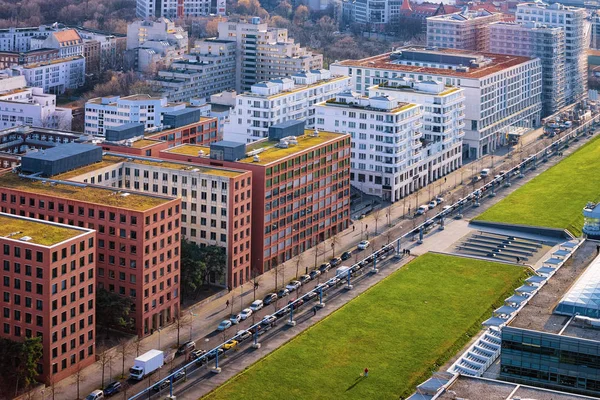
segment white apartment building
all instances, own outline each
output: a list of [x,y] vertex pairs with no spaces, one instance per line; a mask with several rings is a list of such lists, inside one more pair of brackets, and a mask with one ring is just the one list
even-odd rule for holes
[[19,74],[24,75],[28,86],[43,88],[44,93],[58,94],[62,94],[67,90],[80,88],[85,82],[85,58],[80,55],[76,56],[56,59],[54,60],[12,67],[11,70],[13,74]]
[[186,17],[190,17],[207,16],[211,14],[222,16],[226,14],[226,0],[216,0],[216,3],[209,0],[136,0],[136,15],[141,18],[145,18],[163,17],[171,19],[176,19]]
[[154,73],[161,69],[168,68],[174,60],[182,58],[188,51],[188,33],[181,27],[176,25],[171,21],[165,18],[158,18],[154,20],[135,21],[129,24],[127,28],[127,50],[129,54],[135,58],[135,66],[138,71],[146,73]]
[[90,99],[85,105],[85,134],[93,135],[104,136],[106,128],[119,126],[128,123],[143,123],[146,130],[162,126],[162,117],[164,113],[180,110],[186,108],[186,105],[182,103],[176,104],[168,103],[167,99],[145,95],[132,95],[120,98],[119,96]]
[[429,17],[427,19],[427,45],[430,47],[451,48],[480,51],[489,51],[489,33],[488,24],[502,20],[502,13],[492,13],[486,10],[469,10],[466,6],[462,11],[454,13]]
[[462,88],[465,96],[465,135],[463,139],[463,158],[477,158],[490,153],[506,143],[506,136],[509,131],[517,127],[537,127],[541,122],[541,88],[542,76],[540,60],[523,57],[493,54],[483,54],[456,49],[430,50],[423,48],[412,47],[360,60],[348,60],[332,64],[331,69],[332,74],[349,75],[352,80],[353,90],[365,95],[371,86],[379,84],[390,79],[409,78],[418,81],[434,81]]
[[24,52],[31,49],[31,42],[32,38],[47,37],[51,32],[55,31],[55,27],[42,25],[38,27],[31,27],[21,28],[13,27],[5,29],[0,29],[0,51],[7,51]]
[[316,129],[332,132],[348,133],[352,136],[351,147],[351,184],[363,192],[378,196],[388,201],[395,201],[426,185],[428,181],[427,169],[423,161],[422,126],[422,108],[419,104],[405,103],[388,96],[366,97],[351,91],[346,91],[327,101],[316,105]]
[[262,82],[252,85],[250,92],[238,94],[236,98],[236,105],[229,115],[229,123],[224,126],[224,139],[236,142],[248,143],[268,137],[269,127],[290,120],[306,120],[306,128],[313,128],[315,123],[314,105],[332,98],[338,93],[350,89],[351,82],[349,77],[332,75],[327,69],[294,74],[288,78],[275,79],[267,82]]
[[429,81],[415,81],[411,79],[403,78],[396,80],[392,79],[386,82],[369,88],[369,96],[374,97],[385,96],[396,99],[402,102],[416,103],[422,106],[422,124],[420,129],[422,133],[423,155],[422,159],[427,169],[428,175],[428,182],[432,182],[459,168],[462,164],[462,140],[464,136],[465,98],[463,89],[452,87],[448,87],[441,82]]
[[289,38],[287,29],[271,28],[265,23],[261,23],[259,17],[252,17],[249,22],[220,22],[218,26],[218,40],[236,41],[236,63],[235,88],[236,92],[250,91],[252,85],[258,82],[289,76],[295,73],[323,68],[323,58],[321,54],[313,54],[295,43],[293,39]]
[[579,101],[587,96],[587,60],[586,51],[589,46],[589,26],[586,9],[566,6],[559,3],[547,4],[540,1],[532,3],[524,3],[517,6],[516,23],[537,22],[550,27],[556,27],[564,29],[566,72],[566,103],[568,104]]
[[565,33],[563,29],[548,27],[540,23],[528,21],[520,24],[505,22],[497,22],[489,25],[490,41],[490,53],[535,57],[541,59],[542,71],[542,117],[554,114],[566,105],[565,99],[566,93],[565,56]]
[[84,55],[84,46],[83,39],[75,29],[65,29],[52,32],[44,38],[35,37],[31,39],[30,46],[32,50],[48,48],[51,49],[58,49],[60,58],[79,56]]
[[56,96],[51,94],[45,94],[41,88],[36,88],[28,87],[24,75],[16,76],[0,75],[0,129],[4,129],[16,126],[29,126],[44,127],[53,129],[70,130],[72,121],[72,110],[67,108],[56,107]]
[[183,59],[174,61],[169,69],[159,71],[157,77],[149,81],[162,97],[166,97],[171,102],[187,102],[194,98],[207,98],[214,94],[233,89],[235,72],[235,54],[236,47],[235,42],[215,39],[210,39],[197,43],[191,54],[185,55]]

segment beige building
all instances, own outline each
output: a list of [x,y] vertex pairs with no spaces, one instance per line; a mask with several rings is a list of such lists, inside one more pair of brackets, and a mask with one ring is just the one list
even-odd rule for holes
[[435,16],[427,18],[427,43],[428,47],[453,48],[466,50],[489,51],[489,25],[490,23],[502,20],[502,13],[492,13],[486,10],[468,10],[466,7],[464,10],[456,13]]
[[270,80],[291,75],[295,73],[323,68],[323,58],[321,54],[314,54],[302,47],[289,37],[287,29],[269,28],[266,22],[262,24],[259,17],[252,17],[250,22],[220,22],[218,26],[219,40],[236,41],[236,77],[235,88],[237,92],[249,91],[252,85],[258,82]]

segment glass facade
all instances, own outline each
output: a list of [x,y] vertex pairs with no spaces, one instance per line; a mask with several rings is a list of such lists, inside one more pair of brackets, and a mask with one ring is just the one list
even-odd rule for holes
[[596,341],[510,327],[503,327],[502,334],[501,369],[500,378],[516,382],[597,396],[600,392],[600,342]]

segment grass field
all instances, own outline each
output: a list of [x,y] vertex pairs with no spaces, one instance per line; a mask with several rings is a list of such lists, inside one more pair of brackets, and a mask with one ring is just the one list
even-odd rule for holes
[[597,168],[597,163],[600,158],[600,138],[597,137],[577,151],[514,192],[479,216],[474,220],[520,224],[563,229],[567,229],[576,236],[580,236],[583,225],[582,209],[588,201],[600,201],[600,175]]
[[[414,388],[467,343],[480,329],[480,321],[489,317],[493,306],[499,306],[528,273],[519,267],[477,260],[433,254],[426,254],[413,261],[291,341],[247,369],[205,397],[211,400],[224,399],[395,399],[410,394]],[[366,366],[370,375],[366,378],[359,377]]]

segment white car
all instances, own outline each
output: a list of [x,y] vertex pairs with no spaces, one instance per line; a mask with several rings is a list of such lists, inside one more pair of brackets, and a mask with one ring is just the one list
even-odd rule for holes
[[241,311],[243,312],[240,313],[240,317],[242,321],[245,320],[253,314],[253,313],[252,309],[248,308],[245,309]]
[[287,288],[289,292],[292,292],[297,289],[301,286],[301,282],[296,280],[291,280],[287,286],[286,284],[286,290]]
[[436,199],[435,199],[438,205],[444,202],[446,200],[442,197],[438,197],[440,196],[436,197]]
[[230,322],[235,325],[235,324],[239,324],[239,323],[241,320],[241,315],[239,314],[232,314],[230,318]]
[[436,207],[438,203],[434,200],[433,200],[428,204],[428,208],[431,209],[435,208]]
[[256,300],[252,303],[251,304],[250,309],[254,312],[255,312],[263,308],[264,304],[262,300]]
[[364,240],[360,242],[357,247],[358,247],[359,250],[363,250],[367,249],[370,245],[370,242],[368,240]]
[[444,214],[444,215],[448,213],[449,213],[452,208],[452,206],[446,205],[448,206],[444,206],[442,210],[442,214]]

